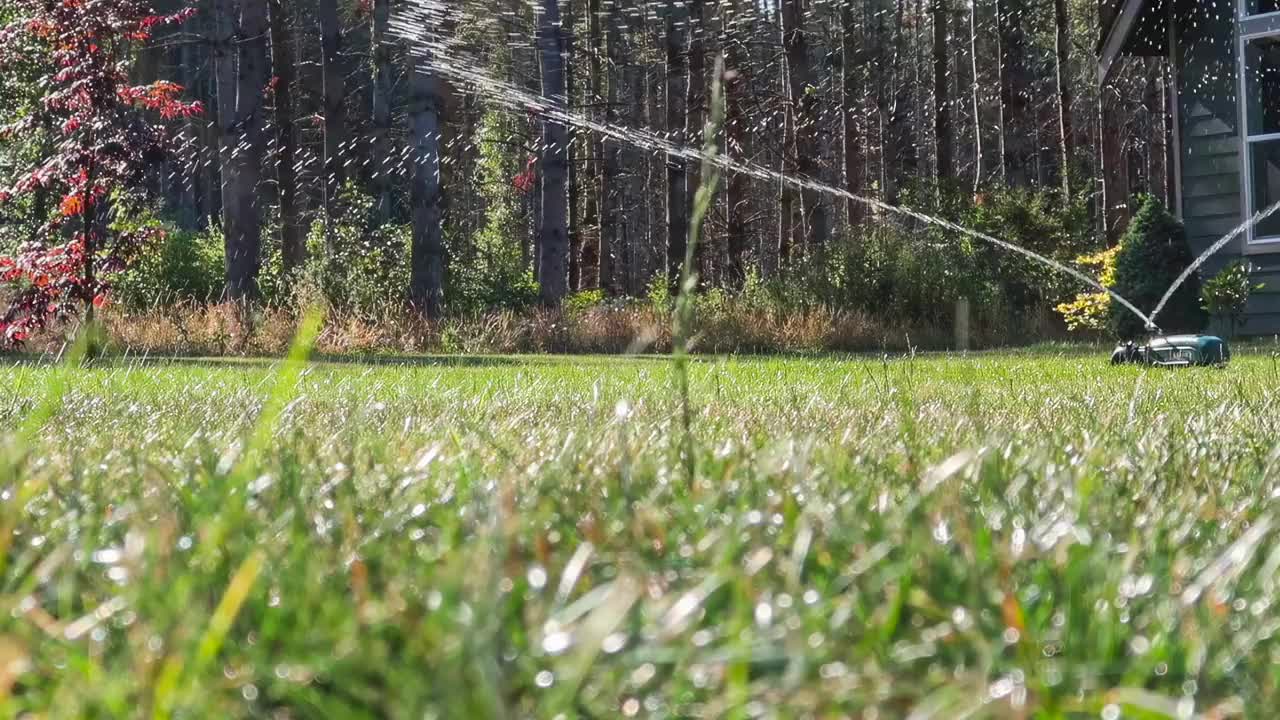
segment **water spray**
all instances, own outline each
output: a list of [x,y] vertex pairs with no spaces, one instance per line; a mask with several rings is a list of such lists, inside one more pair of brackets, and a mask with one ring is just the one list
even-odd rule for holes
[[1280,201],[1253,216],[1209,247],[1174,281],[1149,316],[1119,294],[1079,270],[1008,241],[908,207],[893,205],[803,176],[792,175],[723,154],[714,154],[681,144],[644,129],[610,126],[568,109],[563,98],[548,98],[497,78],[482,70],[483,63],[442,61],[454,48],[429,36],[429,28],[441,27],[450,10],[434,0],[419,0],[391,21],[392,31],[414,44],[418,63],[415,72],[429,72],[480,92],[492,101],[513,112],[529,112],[560,123],[595,132],[610,140],[672,157],[713,164],[724,171],[854,201],[879,211],[905,216],[1021,255],[1072,277],[1095,290],[1102,292],[1143,321],[1149,339],[1143,344],[1123,343],[1112,354],[1112,363],[1142,363],[1165,366],[1222,365],[1231,357],[1226,343],[1220,338],[1204,335],[1165,336],[1154,321],[1179,287],[1209,259],[1250,227],[1280,211]]

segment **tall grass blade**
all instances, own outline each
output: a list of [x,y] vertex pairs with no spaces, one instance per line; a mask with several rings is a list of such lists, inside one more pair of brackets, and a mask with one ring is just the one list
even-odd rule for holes
[[701,180],[695,196],[682,270],[680,292],[677,299],[673,325],[673,363],[676,386],[681,405],[682,439],[681,454],[686,477],[690,487],[694,481],[695,463],[692,424],[692,411],[689,393],[688,362],[688,347],[694,311],[693,299],[697,285],[697,273],[694,266],[702,225],[713,202],[721,177],[721,166],[717,161],[718,151],[718,137],[724,124],[725,108],[723,89],[724,61],[722,56],[716,60],[712,90],[711,115],[704,129],[704,149],[701,162]]

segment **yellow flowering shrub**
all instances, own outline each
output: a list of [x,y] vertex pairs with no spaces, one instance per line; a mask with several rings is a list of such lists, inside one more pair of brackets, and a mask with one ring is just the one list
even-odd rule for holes
[[[1072,301],[1057,305],[1054,309],[1064,317],[1069,330],[1073,331],[1090,330],[1103,330],[1111,303],[1111,296],[1104,292],[1078,294]],[[1100,252],[1075,258],[1076,263],[1096,271],[1100,285],[1109,288],[1115,283],[1116,269],[1116,258],[1122,246],[1117,245]]]

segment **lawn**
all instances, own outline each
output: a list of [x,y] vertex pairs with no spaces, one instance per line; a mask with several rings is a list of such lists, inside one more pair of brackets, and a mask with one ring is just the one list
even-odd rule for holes
[[0,423],[9,430],[0,521],[0,715],[56,718],[977,717],[1265,717],[1280,701],[1280,542],[1275,497],[1280,491],[1280,372],[1268,346],[1245,354],[1225,370],[1151,371],[1109,367],[1098,349],[905,358],[701,359],[692,367],[692,480],[680,455],[683,437],[669,363],[657,358],[452,358],[314,363],[294,379],[279,363],[121,359],[80,370],[12,360],[0,368]]

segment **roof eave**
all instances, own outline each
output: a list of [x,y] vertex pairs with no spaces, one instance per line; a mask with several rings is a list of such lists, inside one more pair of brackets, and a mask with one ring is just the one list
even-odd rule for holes
[[1123,50],[1127,41],[1143,10],[1145,0],[1125,0],[1111,27],[1099,54],[1098,75],[1099,84],[1105,84],[1108,78],[1116,60]]

